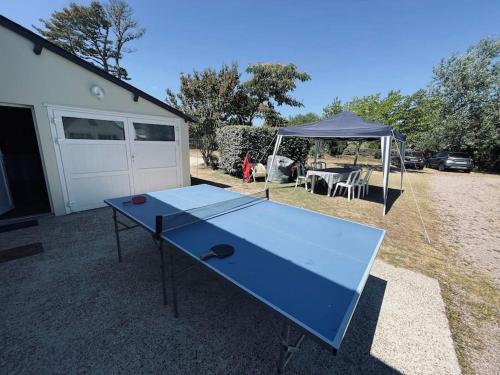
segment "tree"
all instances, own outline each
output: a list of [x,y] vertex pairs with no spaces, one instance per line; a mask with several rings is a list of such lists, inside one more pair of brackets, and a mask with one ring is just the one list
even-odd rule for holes
[[191,74],[181,74],[180,83],[180,91],[177,95],[168,88],[166,101],[174,107],[197,118],[197,124],[190,125],[190,136],[198,140],[199,146],[205,165],[214,166],[213,152],[217,148],[215,136],[216,129],[224,124],[230,123],[234,116],[234,108],[239,97],[239,90],[240,76],[236,63],[229,66],[224,64],[219,71],[212,69],[206,69],[201,72],[195,71]]
[[295,107],[302,107],[302,103],[290,95],[296,88],[297,81],[304,82],[310,80],[310,76],[304,72],[300,72],[294,64],[277,64],[264,63],[251,65],[245,71],[253,76],[249,80],[242,84],[243,93],[246,95],[243,105],[237,109],[244,124],[251,124],[256,117],[264,119],[267,126],[282,126],[286,121],[275,108],[284,105]]
[[496,37],[482,39],[478,44],[471,47],[463,54],[454,54],[450,57],[441,61],[433,70],[433,81],[427,90],[421,89],[410,95],[403,95],[398,91],[391,91],[384,97],[379,94],[355,97],[343,105],[338,98],[323,109],[324,116],[329,117],[344,110],[353,112],[368,120],[391,126],[407,135],[407,144],[422,150],[449,150],[466,152],[472,155],[479,167],[500,171],[500,39]]
[[345,110],[352,112],[367,120],[386,125],[395,126],[398,122],[397,108],[401,104],[403,97],[399,91],[390,91],[385,98],[379,93],[362,97],[355,97],[344,105]]
[[42,27],[33,26],[41,35],[50,41],[81,58],[98,66],[104,70],[120,79],[130,79],[127,70],[120,64],[124,53],[129,53],[135,51],[127,45],[134,40],[141,38],[145,32],[145,28],[140,28],[138,22],[134,20],[132,8],[122,0],[111,0],[104,5],[97,1],[92,1],[88,6],[71,3],[60,11],[53,12],[49,20],[40,19]]
[[321,118],[320,116],[312,112],[308,112],[310,113],[302,114],[298,114],[293,116],[289,116],[286,122],[287,127],[288,126],[293,125],[299,125],[314,122],[320,120]]
[[131,53],[137,51],[127,45],[137,39],[142,38],[145,33],[145,28],[140,27],[138,22],[133,17],[133,10],[124,0],[110,0],[106,7],[107,16],[111,24],[111,29],[114,34],[114,43],[113,58],[115,62],[112,72],[114,75],[121,79],[128,79],[128,72],[120,64],[124,53]]
[[434,68],[431,89],[432,94],[436,97],[440,104],[435,125],[429,133],[428,138],[436,149],[447,149],[455,151],[463,151],[473,155],[477,165],[483,168],[500,170],[500,67],[499,63],[500,49],[500,38],[485,38],[475,45],[469,48],[465,54],[454,54],[450,57],[441,61],[439,65]]
[[440,106],[440,102],[438,98],[427,90],[421,89],[410,95],[404,96],[395,109],[395,115],[396,121],[393,126],[399,131],[407,135],[407,145],[411,148],[416,148],[420,150],[428,149],[430,141],[429,137],[429,133],[436,121],[437,112]]
[[327,105],[323,110],[323,117],[328,118],[340,113],[345,110],[341,101],[338,97],[335,97],[331,104]]
[[[348,102],[342,105],[340,99],[335,98],[332,103],[324,108],[323,111],[325,117],[330,117],[343,111],[353,112],[366,120],[397,127],[399,118],[398,109],[404,97],[397,91],[390,91],[385,98],[378,93],[361,97],[354,97]],[[354,165],[356,165],[358,160],[359,152],[362,142],[360,141],[349,141],[355,144],[355,152]]]
[[206,69],[200,72],[195,70],[192,74],[181,74],[179,94],[167,89],[166,102],[176,108],[197,118],[199,124],[191,126],[191,135],[199,139],[202,155],[206,165],[213,165],[213,152],[216,148],[215,132],[218,127],[231,124],[252,125],[254,118],[263,118],[266,125],[277,126],[286,122],[276,108],[283,105],[296,106],[303,105],[289,94],[296,88],[296,81],[305,81],[311,78],[305,73],[299,72],[294,64],[283,65],[279,64],[263,64],[251,65],[246,72],[252,75],[245,83],[240,82],[240,75],[236,62],[230,66],[223,65],[220,70]]

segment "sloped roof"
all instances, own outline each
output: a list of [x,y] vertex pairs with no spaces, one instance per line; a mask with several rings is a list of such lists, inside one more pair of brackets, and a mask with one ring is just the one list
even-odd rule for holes
[[0,25],[33,42],[34,46],[33,52],[39,55],[44,48],[78,65],[87,70],[92,72],[109,81],[127,90],[133,94],[133,100],[137,101],[140,97],[182,118],[188,122],[196,122],[195,119],[173,107],[124,81],[119,79],[100,68],[80,58],[73,54],[50,42],[44,38],[5,17],[0,14]]
[[377,124],[363,119],[355,114],[350,112],[343,112],[329,118],[310,123],[292,127],[280,128],[277,134],[287,137],[324,138],[352,138],[356,139],[379,138],[385,136],[393,136],[397,139],[403,141],[406,139],[406,135],[395,131],[391,126]]

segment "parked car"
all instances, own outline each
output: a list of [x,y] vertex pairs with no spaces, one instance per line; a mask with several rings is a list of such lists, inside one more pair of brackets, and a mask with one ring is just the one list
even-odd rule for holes
[[[423,169],[425,165],[425,161],[423,156],[421,152],[415,151],[413,151],[409,150],[411,151],[406,151],[404,159],[404,164],[405,168],[408,168]],[[401,167],[401,163],[399,155],[393,157],[393,164],[398,167]]]
[[431,156],[427,161],[429,167],[437,169],[441,171],[448,170],[462,170],[468,173],[472,171],[474,164],[472,158],[466,153],[461,152],[457,152],[441,151],[443,152],[438,152]]

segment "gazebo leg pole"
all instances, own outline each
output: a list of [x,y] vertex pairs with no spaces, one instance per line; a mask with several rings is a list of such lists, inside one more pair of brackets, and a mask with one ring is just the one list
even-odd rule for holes
[[392,136],[385,136],[381,138],[381,149],[382,155],[383,177],[383,200],[384,204],[383,209],[383,215],[387,214],[386,213],[386,209],[388,193],[388,188],[390,168],[390,157]]
[[400,189],[400,194],[402,193],[403,183],[403,182],[404,164],[405,152],[406,144],[404,141],[400,141],[398,146],[399,148],[399,155],[401,163]]
[[314,162],[316,165],[318,157],[320,149],[320,140],[318,139],[316,139],[315,144],[316,148],[315,146],[315,153]]

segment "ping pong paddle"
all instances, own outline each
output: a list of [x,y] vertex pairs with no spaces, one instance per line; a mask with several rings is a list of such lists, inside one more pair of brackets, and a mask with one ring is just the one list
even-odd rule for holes
[[226,244],[220,244],[214,246],[206,253],[200,256],[201,261],[202,260],[206,260],[212,257],[223,258],[227,257],[233,254],[234,252],[234,247],[230,245]]
[[131,203],[135,205],[142,204],[146,202],[146,197],[141,195],[137,195],[132,197],[131,200],[123,202],[123,204],[129,204]]

